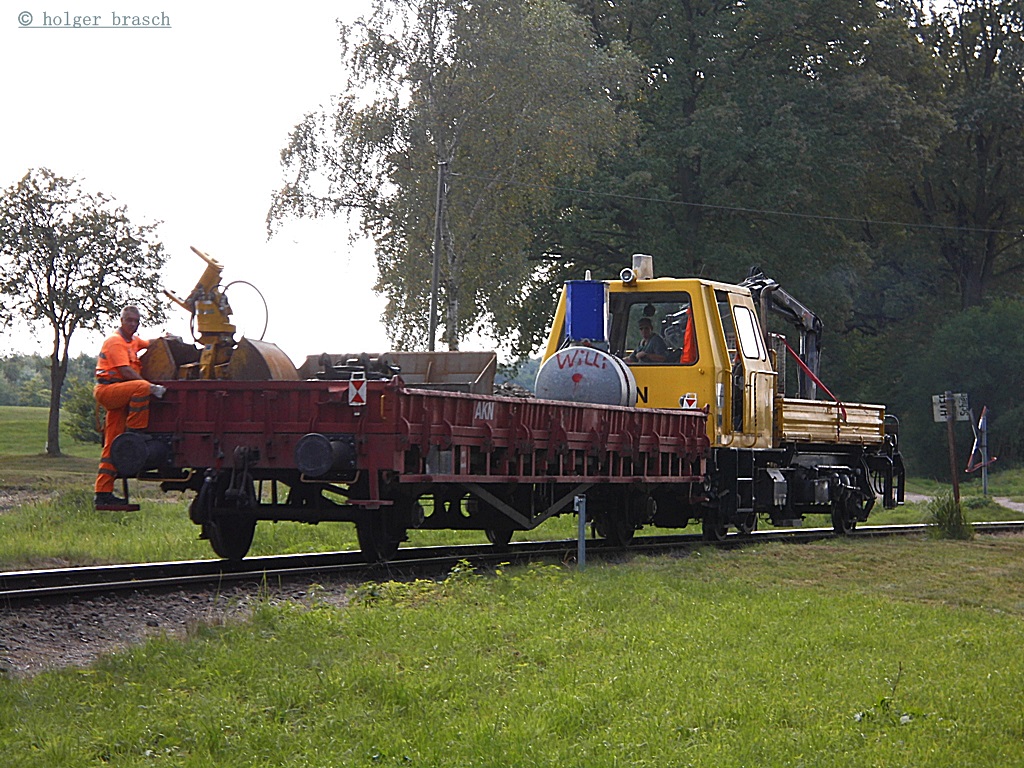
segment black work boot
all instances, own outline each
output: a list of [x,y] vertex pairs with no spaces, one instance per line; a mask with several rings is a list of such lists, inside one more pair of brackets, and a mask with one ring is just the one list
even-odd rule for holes
[[94,507],[98,508],[103,507],[122,507],[127,505],[126,500],[120,498],[109,492],[105,492],[103,493],[96,493],[94,499]]

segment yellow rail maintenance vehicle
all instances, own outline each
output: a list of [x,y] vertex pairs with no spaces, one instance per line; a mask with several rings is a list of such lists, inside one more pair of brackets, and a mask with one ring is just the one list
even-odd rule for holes
[[[655,409],[704,411],[712,448],[704,489],[684,497],[652,484],[649,504],[638,506],[631,524],[679,527],[700,518],[705,539],[720,540],[731,525],[742,532],[754,531],[759,516],[778,526],[798,526],[808,514],[828,514],[836,532],[848,533],[867,518],[878,496],[887,509],[903,503],[905,473],[897,442],[897,422],[881,405],[840,402],[819,382],[818,368],[822,326],[817,316],[756,269],[740,285],[695,278],[654,277],[652,257],[638,254],[616,280],[568,281],[561,295],[537,380],[538,398]],[[797,329],[796,350],[783,334],[767,333],[768,313],[779,314]],[[797,366],[793,396],[785,394],[787,359]],[[642,490],[646,480],[639,475],[634,482]],[[817,399],[819,389],[831,399]]]

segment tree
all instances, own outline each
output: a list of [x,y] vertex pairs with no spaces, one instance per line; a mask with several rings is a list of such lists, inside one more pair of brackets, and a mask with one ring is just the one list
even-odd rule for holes
[[[6,405],[27,406],[32,404],[23,400],[23,396],[33,389],[39,390],[47,389],[46,402],[48,402],[48,361],[38,355],[17,354],[0,359],[0,405]],[[39,381],[35,388],[30,382]]]
[[106,411],[97,407],[97,403],[93,396],[93,383],[79,380],[71,380],[66,387],[64,406],[65,417],[63,427],[66,434],[74,440],[85,443],[103,444],[103,431],[102,426]]
[[[602,166],[587,186],[601,194],[566,194],[564,214],[546,225],[544,234],[573,256],[579,274],[586,266],[603,275],[615,274],[636,250],[655,254],[658,274],[691,274],[731,281],[742,279],[750,265],[759,265],[822,316],[827,332],[823,371],[830,386],[853,398],[874,380],[887,381],[901,353],[885,356],[878,335],[903,326],[927,301],[934,303],[934,270],[927,247],[904,227],[880,223],[916,221],[908,190],[938,146],[947,118],[937,105],[943,84],[931,50],[910,28],[909,17],[898,1],[876,3],[863,0],[652,0],[606,3],[599,0],[573,0],[603,43],[619,41],[641,56],[648,74],[637,112],[642,125],[638,142]],[[857,369],[873,376],[837,376]]]
[[349,75],[346,93],[337,100],[334,114],[312,113],[295,129],[281,159],[292,180],[276,195],[268,218],[270,225],[287,215],[318,216],[358,208],[360,231],[376,240],[379,278],[375,289],[389,297],[385,316],[400,347],[423,343],[427,326],[438,164],[448,167],[443,213],[442,320],[449,349],[456,349],[467,330],[485,327],[521,352],[531,349],[547,321],[551,291],[550,268],[531,259],[534,237],[530,222],[553,204],[552,186],[580,178],[594,167],[597,158],[630,134],[631,120],[621,106],[635,83],[636,61],[619,47],[595,48],[587,25],[559,0],[514,0],[500,4],[450,0],[375,0],[372,13],[352,26],[342,26],[342,48]]
[[1018,0],[957,0],[931,15],[925,13],[923,0],[916,0],[916,33],[932,48],[943,77],[940,103],[948,118],[948,129],[942,137],[942,144],[912,188],[913,201],[924,223],[935,227],[927,243],[940,257],[940,266],[955,282],[962,308],[980,306],[989,293],[1011,294],[1020,290],[1024,273],[1024,8]]
[[648,74],[637,112],[643,128],[636,144],[603,166],[588,186],[602,193],[566,195],[564,214],[548,225],[550,236],[583,267],[614,275],[634,251],[654,253],[659,274],[695,274],[736,281],[757,263],[821,313],[830,331],[844,328],[857,308],[853,300],[872,268],[879,235],[864,222],[891,218],[892,188],[906,189],[905,178],[914,177],[924,155],[937,141],[939,116],[918,93],[930,86],[927,48],[913,37],[899,13],[883,5],[859,0],[790,0],[749,3],[736,0],[653,0],[617,3],[574,0],[604,43],[617,40],[641,55]]
[[29,170],[22,180],[5,191],[0,218],[0,293],[7,301],[7,323],[19,318],[31,324],[47,321],[52,332],[47,455],[60,456],[60,401],[69,363],[69,343],[78,329],[99,329],[118,316],[123,305],[136,304],[156,320],[163,319],[165,310],[158,298],[159,272],[166,260],[162,244],[155,239],[156,224],[132,225],[123,206],[117,207],[108,195],[84,192],[77,180],[62,178],[45,168]]
[[[988,406],[991,454],[999,457],[999,466],[1020,466],[1024,459],[1024,379],[1019,375],[1024,366],[1024,303],[1018,299],[1002,298],[959,312],[949,313],[935,329],[921,351],[906,361],[904,378],[890,394],[905,415],[901,420],[901,443],[916,472],[948,477],[948,455],[946,449],[946,426],[932,422],[931,396],[947,391],[967,393],[976,417],[984,406]],[[959,456],[964,463],[973,437],[965,424],[957,433]]]

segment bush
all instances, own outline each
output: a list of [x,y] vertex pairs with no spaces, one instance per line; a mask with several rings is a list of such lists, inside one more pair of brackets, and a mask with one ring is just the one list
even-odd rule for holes
[[105,417],[105,413],[101,407],[97,412],[98,406],[93,396],[93,388],[91,384],[77,380],[68,382],[65,388],[66,399],[62,414],[62,425],[66,434],[73,439],[85,443],[102,444],[102,432],[97,429],[97,425],[102,422]]
[[928,522],[933,524],[932,535],[937,538],[961,540],[967,540],[972,539],[974,535],[973,528],[966,518],[961,504],[954,499],[951,492],[933,499],[928,503],[927,510]]

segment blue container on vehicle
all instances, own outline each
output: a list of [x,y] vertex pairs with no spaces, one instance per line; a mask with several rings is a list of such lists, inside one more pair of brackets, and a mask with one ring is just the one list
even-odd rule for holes
[[566,281],[566,337],[571,340],[607,341],[607,286],[604,282],[588,280]]

